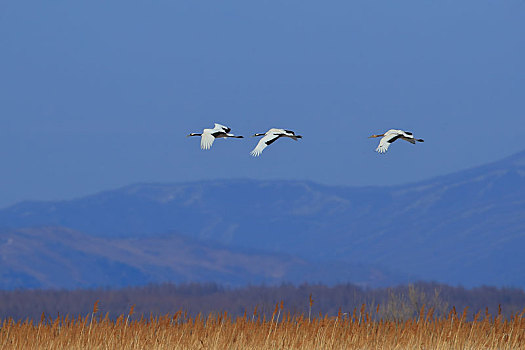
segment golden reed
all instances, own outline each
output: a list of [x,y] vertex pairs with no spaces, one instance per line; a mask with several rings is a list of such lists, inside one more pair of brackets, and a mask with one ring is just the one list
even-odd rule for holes
[[369,312],[364,305],[350,314],[340,313],[336,316],[319,315],[315,317],[291,314],[284,310],[283,303],[277,304],[271,318],[258,313],[256,308],[250,316],[233,317],[226,313],[191,316],[182,311],[169,315],[131,318],[134,306],[127,315],[120,315],[116,320],[100,314],[97,301],[91,314],[74,318],[58,315],[55,319],[43,316],[40,322],[3,320],[0,331],[0,349],[196,349],[433,349],[525,349],[525,326],[524,311],[504,320],[503,315],[477,314],[471,320],[467,320],[467,309],[459,316],[454,308],[444,317],[435,317],[433,309],[426,310],[424,305],[416,318],[403,321],[384,320],[380,318],[379,307]]

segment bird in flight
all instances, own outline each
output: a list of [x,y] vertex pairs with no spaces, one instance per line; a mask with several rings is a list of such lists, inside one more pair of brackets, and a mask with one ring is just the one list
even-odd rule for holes
[[265,133],[258,133],[253,135],[253,137],[263,136],[259,141],[255,148],[249,153],[255,157],[259,156],[265,148],[274,142],[278,139],[282,137],[288,137],[293,139],[297,141],[298,139],[303,137],[301,135],[297,135],[292,131],[283,129],[271,128]]
[[228,127],[217,123],[215,123],[213,129],[204,129],[202,133],[191,133],[186,137],[195,136],[201,136],[201,149],[206,150],[210,149],[213,143],[216,138],[243,138],[243,136],[238,136],[228,133],[232,130]]
[[412,133],[401,130],[391,129],[383,134],[379,135],[373,135],[368,138],[373,138],[382,137],[376,150],[379,153],[385,153],[388,149],[391,143],[392,143],[398,139],[402,139],[411,143],[415,145],[416,141],[420,142],[424,142],[424,139],[415,139]]

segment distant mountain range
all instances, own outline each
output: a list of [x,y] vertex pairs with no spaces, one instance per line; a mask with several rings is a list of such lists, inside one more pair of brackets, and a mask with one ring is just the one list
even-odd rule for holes
[[[92,236],[69,229],[54,227],[40,227],[6,230],[0,231],[0,289],[31,288],[58,288],[119,287],[159,283],[217,282],[228,286],[240,286],[250,284],[277,284],[286,281],[298,284],[307,281],[314,282],[339,283],[351,280],[356,284],[380,286],[395,283],[400,277],[393,274],[387,275],[384,270],[360,264],[336,263],[315,264],[299,258],[278,254],[236,250],[206,243],[176,234],[137,238],[105,238]],[[340,274],[333,274],[334,269]]]
[[[301,181],[220,180],[178,184],[138,184],[74,200],[49,202],[25,202],[0,210],[0,252],[2,261],[1,274],[8,287],[21,281],[20,285],[66,286],[63,281],[45,282],[45,278],[27,272],[44,261],[31,261],[31,254],[60,261],[71,269],[71,286],[113,284],[113,273],[129,274],[133,280],[146,282],[163,281],[215,280],[222,283],[240,284],[278,281],[353,282],[374,286],[423,279],[467,286],[488,285],[525,287],[525,151],[501,161],[417,183],[390,187],[353,187],[327,186]],[[52,254],[64,249],[60,259]],[[15,277],[23,270],[27,277]],[[89,274],[98,268],[98,276]],[[183,251],[192,253],[184,259]]]

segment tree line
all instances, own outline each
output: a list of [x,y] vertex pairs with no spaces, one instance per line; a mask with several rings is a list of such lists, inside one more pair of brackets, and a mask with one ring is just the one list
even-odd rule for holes
[[468,315],[472,316],[479,311],[494,314],[500,312],[507,318],[516,313],[524,311],[525,303],[525,293],[522,289],[512,288],[498,288],[486,286],[469,289],[434,283],[421,282],[410,285],[387,288],[370,289],[350,284],[328,286],[317,284],[304,284],[300,285],[284,284],[277,286],[248,286],[240,288],[231,288],[212,283],[202,284],[160,284],[114,289],[44,290],[26,290],[0,291],[0,319],[27,319],[40,320],[43,313],[46,317],[86,315],[92,313],[94,304],[97,300],[99,311],[112,317],[128,313],[134,305],[134,317],[171,314],[181,310],[193,315],[200,313],[207,314],[226,311],[233,315],[272,314],[277,304],[282,302],[285,310],[293,314],[337,315],[340,311],[344,314],[351,314],[355,308],[359,310],[363,304],[369,309],[376,310],[377,317],[393,319],[406,319],[417,315],[423,305],[428,309],[432,308],[436,315],[447,313],[454,307],[458,312],[468,307]]

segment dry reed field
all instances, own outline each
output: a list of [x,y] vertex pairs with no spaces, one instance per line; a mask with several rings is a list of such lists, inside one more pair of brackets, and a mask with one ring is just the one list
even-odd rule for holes
[[293,315],[284,311],[282,302],[276,305],[273,315],[267,318],[257,313],[257,308],[252,314],[234,318],[225,313],[191,317],[181,311],[171,315],[132,319],[133,307],[128,315],[122,315],[115,320],[99,314],[96,303],[92,314],[73,318],[58,316],[52,320],[43,315],[40,322],[4,320],[0,330],[0,349],[7,349],[525,349],[525,327],[524,312],[518,313],[507,320],[500,315],[478,314],[470,321],[466,320],[466,310],[461,314],[457,314],[454,308],[445,316],[436,318],[432,309],[427,310],[423,306],[417,318],[402,321],[379,319],[379,309],[367,311],[365,305],[351,314],[340,313],[336,316],[325,316]]

